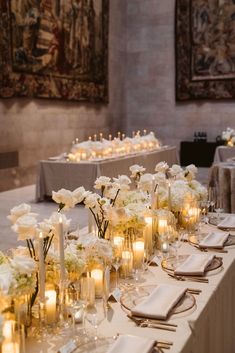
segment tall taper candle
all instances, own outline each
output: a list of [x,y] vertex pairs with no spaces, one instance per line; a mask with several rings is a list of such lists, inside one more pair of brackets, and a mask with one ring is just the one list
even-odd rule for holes
[[41,231],[39,234],[39,283],[40,297],[40,301],[43,302],[44,302],[45,298],[45,263],[43,245],[44,244],[43,235]]
[[168,210],[171,211],[171,182],[172,181],[168,180]]
[[60,279],[61,283],[64,283],[65,277],[65,264],[64,247],[64,236],[63,225],[63,221],[62,216],[60,216],[59,221],[59,246],[60,264]]

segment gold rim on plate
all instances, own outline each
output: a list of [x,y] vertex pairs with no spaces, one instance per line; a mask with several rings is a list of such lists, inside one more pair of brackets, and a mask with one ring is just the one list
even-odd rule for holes
[[[235,245],[235,235],[231,234],[229,234],[228,238],[225,243],[224,246],[225,247]],[[198,246],[199,244],[197,236],[193,235],[191,235],[188,239],[189,244],[196,245]],[[213,248],[213,249],[217,249],[220,250],[224,248],[215,248],[217,247]],[[206,247],[205,249],[207,249]]]
[[[170,257],[166,259],[162,260],[161,265],[162,269],[167,272],[169,271],[173,273],[176,268],[176,266],[175,265],[177,260],[177,266],[184,262],[190,255],[180,255],[179,254],[178,259],[174,256]],[[212,271],[216,270],[222,266],[223,264],[222,258],[221,257],[217,257],[215,256],[212,261],[207,267],[205,271],[205,274],[210,271]],[[185,277],[188,275],[184,275]],[[204,277],[202,276],[201,276],[202,278]]]
[[[147,285],[145,286],[139,286],[127,292],[123,293],[120,299],[120,302],[123,307],[130,312],[135,306],[147,298],[151,293],[157,286],[158,285]],[[186,291],[184,295],[182,297],[171,310],[169,314],[167,320],[170,316],[185,312],[191,309],[195,306],[196,302],[195,297],[190,293]]]

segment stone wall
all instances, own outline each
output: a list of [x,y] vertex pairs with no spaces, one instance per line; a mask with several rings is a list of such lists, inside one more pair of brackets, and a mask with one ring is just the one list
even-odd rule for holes
[[35,99],[12,99],[0,101],[0,153],[17,151],[19,156],[19,166],[14,168],[0,169],[0,191],[35,183],[37,165],[38,161],[68,151],[71,145],[72,140],[76,137],[82,140],[95,133],[103,132],[106,137],[111,130],[117,131],[120,128],[122,113],[123,92],[122,85],[124,81],[124,69],[121,63],[125,62],[125,24],[126,0],[112,0],[110,3],[110,22],[109,45],[109,104],[104,105],[100,104],[85,104],[62,101]]
[[212,140],[224,129],[228,126],[235,127],[235,103],[231,101],[217,102],[213,101],[180,103],[175,103],[175,68],[174,45],[174,21],[175,1],[171,0],[128,0],[127,5],[127,35],[126,100],[126,118],[122,129],[130,131],[144,128],[155,131],[162,141],[167,144],[174,144],[178,146],[181,140],[187,140],[192,138],[194,131],[207,131],[209,141]]

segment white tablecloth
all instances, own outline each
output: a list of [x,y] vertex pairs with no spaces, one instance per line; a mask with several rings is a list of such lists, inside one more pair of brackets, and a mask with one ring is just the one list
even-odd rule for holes
[[[150,267],[142,276],[141,285],[165,283],[176,284],[202,290],[201,295],[195,295],[196,301],[196,306],[192,309],[183,313],[172,316],[169,321],[178,325],[176,332],[171,332],[163,330],[137,327],[134,322],[128,319],[125,310],[117,303],[111,303],[111,307],[108,312],[108,315],[99,328],[99,333],[104,336],[110,337],[118,333],[122,334],[130,334],[159,339],[169,340],[174,342],[168,353],[235,353],[235,246],[230,246],[227,253],[214,254],[223,258],[223,267],[208,274],[209,284],[186,281],[177,281],[171,278],[159,267]],[[56,336],[55,338],[38,344],[32,339],[27,339],[27,353],[55,353],[58,348],[67,340]],[[179,251],[180,254],[187,254],[200,252],[198,250],[187,243],[183,243]],[[213,231],[216,227],[205,225],[203,231]],[[84,347],[84,353],[89,353],[87,352]]]
[[223,162],[224,162],[229,158],[235,157],[235,147],[223,146],[218,146],[216,149],[214,157],[214,163]]
[[110,159],[94,162],[90,161],[77,163],[69,162],[64,160],[56,161],[46,160],[40,161],[36,186],[36,200],[38,201],[43,200],[45,196],[52,196],[52,191],[56,191],[62,188],[73,190],[79,186],[83,186],[88,190],[92,190],[95,179],[102,175],[112,177],[116,177],[123,174],[130,175],[129,167],[135,164],[139,164],[145,167],[147,172],[154,172],[154,168],[157,163],[161,161],[164,161],[171,165],[179,162],[178,155],[175,147],[161,147],[163,148],[150,152],[138,153],[138,154]]
[[225,212],[235,213],[235,162],[225,162],[221,163],[218,163],[212,166],[210,171],[209,182],[217,186],[217,192],[218,192],[222,207]]

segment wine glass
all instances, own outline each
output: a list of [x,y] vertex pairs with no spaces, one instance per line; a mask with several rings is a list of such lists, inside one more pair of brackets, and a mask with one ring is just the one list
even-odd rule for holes
[[121,255],[119,251],[116,251],[118,250],[114,248],[114,256],[112,262],[112,266],[114,267],[115,271],[115,290],[116,292],[119,288],[119,272],[118,272],[120,267],[122,263],[122,259]]
[[214,212],[215,202],[216,204],[217,194],[216,187],[215,185],[211,185],[210,187],[209,185],[208,194],[208,199],[210,207],[210,211],[213,212]]
[[179,227],[175,233],[173,243],[172,241],[171,246],[175,249],[176,263],[177,265],[179,261],[179,255],[178,251],[182,244],[182,242],[186,233],[186,231],[183,227]]
[[86,328],[89,323],[94,330],[92,330],[91,335],[94,339],[96,341],[97,341],[99,337],[98,334],[98,328],[101,323],[106,317],[106,311],[107,309],[105,303],[103,299],[96,299],[95,304],[93,305],[87,305],[85,310],[85,314]]
[[225,212],[224,211],[222,199],[218,196],[216,200],[215,207],[214,209],[217,215],[217,221],[219,224],[220,218],[221,213]]
[[76,330],[76,324],[81,324],[81,328],[83,332],[84,326],[84,307],[85,307],[84,303],[85,302],[80,299],[80,292],[76,284],[71,282],[65,290],[65,304],[68,312],[71,316],[72,320],[72,325],[73,333],[75,336]]

